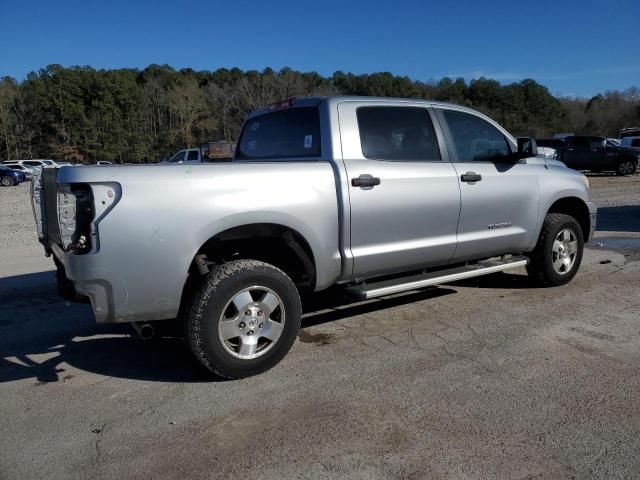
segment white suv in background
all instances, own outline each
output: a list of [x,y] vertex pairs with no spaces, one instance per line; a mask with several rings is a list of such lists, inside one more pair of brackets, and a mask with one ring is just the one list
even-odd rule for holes
[[21,165],[34,169],[35,167],[52,166],[57,166],[57,163],[55,161],[48,159],[33,159],[29,160],[12,160],[2,162],[6,165],[8,164]]

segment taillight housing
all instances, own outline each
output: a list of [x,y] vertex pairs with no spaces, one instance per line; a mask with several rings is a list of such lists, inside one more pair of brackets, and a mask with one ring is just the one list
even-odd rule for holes
[[92,191],[88,184],[58,184],[57,206],[58,222],[62,246],[65,251],[80,254],[87,253],[92,249],[91,226],[95,213]]

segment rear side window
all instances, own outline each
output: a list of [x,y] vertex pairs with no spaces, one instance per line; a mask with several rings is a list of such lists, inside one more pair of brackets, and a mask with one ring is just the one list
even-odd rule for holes
[[455,161],[460,162],[491,161],[498,161],[510,156],[511,150],[505,137],[498,129],[488,122],[477,116],[462,112],[450,110],[442,110],[451,134],[455,149]]
[[364,158],[397,161],[437,161],[441,159],[437,140],[432,122],[426,109],[414,107],[361,107],[356,110],[362,151]]
[[243,129],[237,148],[236,159],[256,160],[269,159],[319,157],[321,153],[320,146],[320,123],[319,112],[316,107],[303,107],[282,110],[258,116],[247,120]]
[[198,160],[198,155],[200,153],[196,150],[190,150],[188,153],[188,155],[187,160],[190,161]]

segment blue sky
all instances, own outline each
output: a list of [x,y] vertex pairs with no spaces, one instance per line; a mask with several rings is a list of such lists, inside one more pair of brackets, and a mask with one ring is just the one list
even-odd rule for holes
[[206,70],[236,66],[243,69],[290,68],[329,75],[338,70],[356,73],[386,71],[424,81],[449,76],[471,78],[483,75],[507,83],[530,77],[549,87],[552,94],[588,96],[610,89],[640,86],[640,0],[496,1],[443,1],[395,0],[391,2],[361,1],[228,1],[120,1],[40,1],[0,0],[0,75],[23,79],[27,73],[53,63],[65,65],[88,65],[98,68],[140,67],[155,63]]

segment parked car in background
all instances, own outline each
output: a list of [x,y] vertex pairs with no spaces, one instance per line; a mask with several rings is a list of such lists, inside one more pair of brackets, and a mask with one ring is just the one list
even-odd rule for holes
[[0,185],[5,186],[12,186],[17,185],[22,182],[26,180],[26,175],[22,171],[14,170],[4,165],[0,165]]
[[31,168],[49,166],[58,166],[58,164],[52,160],[44,159],[33,159],[29,160],[14,160],[4,161],[3,164],[10,164],[8,163],[14,164],[23,165]]
[[24,165],[16,163],[3,163],[3,165],[14,170],[23,172],[25,175],[27,180],[31,180],[33,175],[35,171],[35,167],[31,167]]
[[167,163],[180,164],[185,163],[189,164],[194,163],[201,163],[200,149],[186,149],[180,150],[168,159],[160,163]]
[[558,154],[556,149],[549,147],[545,147],[537,146],[538,157],[539,156],[548,159],[552,159],[556,160],[558,158]]
[[623,139],[626,137],[640,137],[640,127],[628,127],[630,128],[625,128],[621,130],[620,134],[620,138]]
[[233,157],[236,145],[235,143],[220,141],[222,142],[207,142],[202,144],[200,148],[188,149],[184,149],[177,152],[167,160],[160,163],[195,164],[220,161],[230,161]]
[[559,159],[569,167],[578,170],[587,170],[593,172],[613,171],[620,175],[629,175],[635,173],[640,159],[640,154],[629,148],[618,146],[602,137],[592,136],[570,136],[565,139],[565,145],[559,152]]
[[96,164],[99,165],[112,165],[112,162],[106,161],[102,160],[104,161],[97,161]]
[[629,136],[623,138],[621,144],[622,147],[631,149],[637,152],[640,152],[640,136],[633,137]]
[[544,138],[540,139],[535,139],[537,147],[547,147],[555,149],[557,151],[563,149],[565,145],[565,140],[558,138]]

